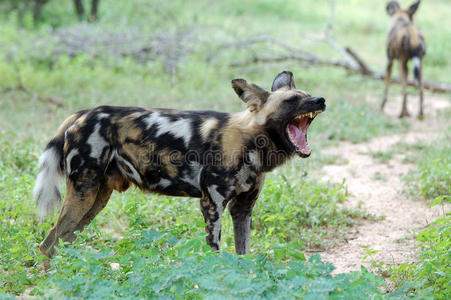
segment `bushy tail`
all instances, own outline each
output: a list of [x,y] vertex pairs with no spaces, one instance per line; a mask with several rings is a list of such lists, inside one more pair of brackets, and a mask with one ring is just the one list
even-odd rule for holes
[[42,220],[46,218],[59,204],[61,197],[61,195],[59,187],[60,181],[64,175],[61,169],[62,153],[62,149],[56,149],[55,145],[49,144],[49,145],[42,155],[39,160],[39,165],[40,171],[37,177],[33,193],[34,197],[37,200],[38,214]]
[[417,83],[419,83],[421,76],[421,59],[423,59],[419,56],[413,56],[411,60],[412,60],[412,64],[413,68],[414,77]]

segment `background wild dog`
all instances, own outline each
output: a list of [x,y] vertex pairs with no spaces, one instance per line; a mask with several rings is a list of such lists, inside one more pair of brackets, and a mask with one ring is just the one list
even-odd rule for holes
[[57,205],[60,197],[57,183],[59,177],[66,177],[67,193],[57,222],[40,246],[41,252],[50,257],[54,254],[54,245],[60,239],[71,242],[75,239],[74,231],[83,229],[106,205],[113,190],[125,191],[132,182],[143,190],[168,195],[198,197],[207,228],[207,243],[215,250],[220,249],[221,219],[224,208],[228,205],[233,222],[236,253],[241,254],[248,253],[252,209],[263,185],[265,174],[296,154],[301,157],[308,157],[311,151],[307,143],[307,129],[317,114],[325,110],[325,98],[316,98],[296,88],[291,72],[284,71],[275,78],[270,92],[239,78],[232,81],[232,88],[247,105],[246,111],[232,114],[210,111],[185,111],[104,106],[78,112],[64,121],[40,159],[41,170],[38,176],[34,192],[40,212],[44,216]]
[[410,115],[407,109],[407,92],[408,60],[411,59],[413,67],[414,76],[417,81],[419,88],[419,117],[423,118],[423,104],[424,98],[423,94],[422,71],[422,59],[426,50],[424,38],[418,29],[413,23],[413,16],[419,6],[420,1],[415,2],[406,10],[401,9],[397,1],[392,1],[388,3],[386,8],[387,12],[392,18],[387,39],[387,54],[388,60],[386,68],[384,96],[382,101],[381,108],[383,110],[387,100],[393,60],[398,58],[399,66],[399,72],[402,85],[403,101],[400,118]]

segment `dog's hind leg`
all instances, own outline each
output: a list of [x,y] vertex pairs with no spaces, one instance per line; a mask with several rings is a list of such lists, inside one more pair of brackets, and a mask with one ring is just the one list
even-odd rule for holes
[[130,185],[129,181],[124,177],[114,168],[111,169],[108,169],[107,174],[102,180],[94,203],[90,210],[84,216],[77,226],[74,231],[82,231],[84,227],[90,224],[90,223],[96,216],[107,204],[114,189],[120,192],[127,190]]
[[402,85],[402,94],[403,96],[402,109],[401,113],[399,117],[401,118],[406,117],[411,115],[408,111],[407,106],[407,81],[408,71],[407,60],[405,59],[400,59],[399,62],[399,69],[400,77]]
[[203,194],[200,200],[200,204],[204,219],[207,225],[206,227],[206,231],[208,234],[206,238],[207,244],[210,245],[214,252],[220,249],[221,229],[221,224],[222,214],[225,206],[227,205],[228,199],[219,193],[217,185],[210,185],[207,189]]
[[418,118],[423,120],[424,114],[423,110],[424,106],[424,101],[423,82],[422,76],[423,70],[423,63],[421,58],[417,58],[417,65],[419,66],[414,66],[415,76],[417,80],[419,91],[419,113]]
[[[90,223],[96,216],[107,204],[111,195],[113,190],[108,184],[105,179],[101,184],[94,203],[90,210],[85,214],[74,230],[75,231],[82,231],[84,227],[90,224]],[[75,240],[75,235],[71,237]],[[74,240],[69,240],[67,241],[71,242]]]
[[393,60],[391,59],[389,59],[387,63],[386,70],[385,78],[384,79],[385,85],[383,99],[381,105],[381,109],[383,112],[386,101],[387,103],[388,93],[389,87],[391,74],[392,70]]
[[100,183],[93,185],[92,184],[85,188],[74,187],[74,185],[70,179],[67,179],[67,189],[65,198],[57,221],[53,228],[41,244],[40,249],[43,254],[51,258],[55,253],[54,247],[60,237],[64,241],[72,242],[76,237],[74,232],[87,213],[92,209],[97,197],[100,187]]

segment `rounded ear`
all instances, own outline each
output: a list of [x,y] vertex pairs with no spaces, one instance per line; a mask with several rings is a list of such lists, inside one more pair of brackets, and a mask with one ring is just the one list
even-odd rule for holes
[[416,2],[411,5],[410,6],[408,9],[408,13],[410,17],[412,17],[414,13],[415,13],[418,8],[421,1],[420,0]]
[[296,88],[295,83],[293,77],[293,73],[289,71],[284,71],[280,73],[279,73],[275,78],[272,85],[271,91],[275,91],[283,87],[287,87],[290,89],[294,89]]
[[400,9],[400,6],[398,2],[396,1],[391,1],[387,4],[386,8],[387,14],[391,16],[398,10]]
[[232,79],[232,86],[239,98],[243,100],[247,105],[251,111],[258,111],[263,105],[267,100],[269,96],[269,92],[258,86],[254,84],[249,84],[246,80],[242,79]]

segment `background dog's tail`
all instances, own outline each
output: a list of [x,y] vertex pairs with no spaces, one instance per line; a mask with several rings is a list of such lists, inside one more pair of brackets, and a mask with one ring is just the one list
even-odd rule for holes
[[420,78],[421,74],[421,56],[413,56],[411,60],[412,60],[413,71],[416,82],[419,83]]
[[56,135],[48,144],[44,152],[39,159],[39,165],[40,171],[37,177],[33,193],[33,195],[37,202],[38,214],[42,221],[59,206],[61,195],[59,187],[61,179],[64,177],[64,155],[63,150],[65,139],[65,131],[80,117],[80,113],[76,113],[65,120],[58,130]]

